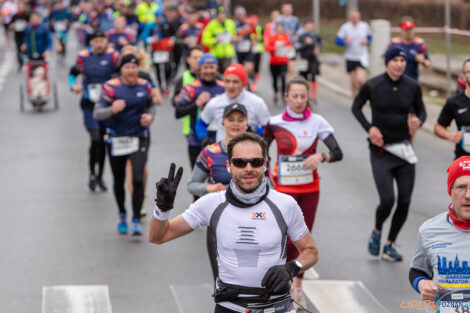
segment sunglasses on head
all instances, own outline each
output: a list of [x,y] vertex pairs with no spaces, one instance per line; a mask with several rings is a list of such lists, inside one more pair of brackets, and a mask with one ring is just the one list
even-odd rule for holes
[[231,163],[235,166],[239,168],[245,168],[249,162],[251,165],[251,166],[255,168],[263,166],[265,161],[264,158],[260,157],[258,158],[253,158],[249,159],[243,158],[233,158],[231,159]]

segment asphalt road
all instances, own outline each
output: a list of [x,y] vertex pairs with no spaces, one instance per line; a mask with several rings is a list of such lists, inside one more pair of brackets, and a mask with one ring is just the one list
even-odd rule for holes
[[[205,230],[196,231],[188,236],[162,246],[151,245],[144,239],[118,235],[116,230],[117,210],[112,193],[91,193],[86,190],[88,136],[83,127],[78,97],[70,93],[67,87],[68,68],[60,68],[53,64],[52,68],[53,78],[59,86],[60,109],[53,112],[51,105],[42,113],[33,112],[29,109],[24,113],[20,113],[18,87],[25,75],[12,70],[5,80],[0,96],[0,196],[2,213],[0,217],[0,312],[30,313],[40,311],[43,304],[43,286],[82,285],[108,285],[113,313],[188,312],[188,307],[211,307],[210,296],[211,273],[205,246]],[[318,113],[324,116],[335,129],[336,136],[344,152],[344,161],[337,163],[320,165],[321,197],[313,234],[320,248],[320,261],[315,268],[321,279],[362,281],[377,299],[391,312],[403,312],[400,306],[403,300],[418,299],[408,282],[408,270],[415,243],[415,237],[420,224],[446,209],[450,200],[445,190],[446,170],[453,157],[452,146],[423,131],[416,138],[416,149],[419,160],[414,194],[409,217],[398,239],[399,249],[405,256],[402,263],[387,263],[371,257],[366,253],[366,245],[373,223],[374,213],[378,198],[371,174],[365,133],[354,119],[349,108],[351,101],[320,87]],[[146,191],[147,196],[146,209],[151,213],[154,194],[154,182],[167,173],[168,165],[173,161],[185,168],[183,182],[188,180],[190,173],[185,141],[181,133],[181,121],[174,120],[173,109],[167,100],[158,108],[156,118],[151,128],[152,135],[149,156],[149,180]],[[264,63],[260,93],[266,100],[273,115],[282,109],[271,104],[272,95],[268,70]],[[176,202],[174,215],[183,211],[192,200],[182,183]],[[76,48],[71,44],[68,66],[72,64]],[[105,181],[111,187],[111,174],[107,163]],[[384,229],[388,232],[388,222]]]

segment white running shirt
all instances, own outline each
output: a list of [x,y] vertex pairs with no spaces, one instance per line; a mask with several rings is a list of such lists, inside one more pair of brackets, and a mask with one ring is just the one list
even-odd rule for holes
[[[216,228],[217,250],[217,260],[219,271],[219,278],[225,283],[244,286],[261,288],[261,282],[269,268],[276,265],[286,264],[286,259],[281,257],[283,251],[281,230],[269,205],[264,200],[254,206],[246,208],[239,208],[229,203],[223,212]],[[302,211],[295,200],[290,196],[271,189],[266,197],[277,206],[281,213],[287,226],[287,234],[293,242],[300,240],[309,231],[305,223]],[[214,193],[207,194],[192,204],[182,215],[185,220],[191,228],[196,229],[200,227],[209,226],[212,215],[218,206],[226,201],[225,190]],[[245,312],[245,309],[230,302],[221,302],[217,304],[239,312]]]
[[367,41],[368,36],[371,36],[371,31],[369,26],[366,22],[360,21],[354,26],[351,22],[347,22],[341,26],[336,36],[340,38],[345,42],[350,38],[352,39],[352,43],[346,46],[344,56],[346,60],[366,62],[363,66],[367,66],[369,56],[368,45],[362,45],[361,42],[365,38]]
[[222,141],[225,137],[225,130],[222,125],[223,113],[226,106],[233,103],[238,103],[242,104],[246,107],[248,115],[248,125],[256,127],[261,127],[266,125],[271,115],[263,99],[255,94],[243,89],[243,91],[236,97],[232,99],[228,97],[226,93],[224,93],[213,98],[208,102],[201,113],[200,117],[204,123],[209,124],[216,120],[217,126],[216,141]]

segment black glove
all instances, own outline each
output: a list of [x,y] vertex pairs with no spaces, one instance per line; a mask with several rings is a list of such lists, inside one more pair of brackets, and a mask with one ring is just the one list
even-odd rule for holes
[[175,163],[171,163],[168,178],[162,178],[156,185],[157,192],[156,193],[156,198],[155,200],[156,204],[160,210],[165,211],[173,209],[174,200],[175,198],[177,189],[181,178],[183,173],[183,168],[179,167],[175,177]]
[[297,276],[301,269],[293,262],[289,262],[284,265],[277,265],[270,268],[266,273],[261,283],[262,286],[269,290],[270,294],[281,294],[286,293],[290,291],[290,285],[289,281],[293,279],[293,277]]
[[201,139],[201,144],[203,148],[215,142],[214,141],[212,138],[206,136]]

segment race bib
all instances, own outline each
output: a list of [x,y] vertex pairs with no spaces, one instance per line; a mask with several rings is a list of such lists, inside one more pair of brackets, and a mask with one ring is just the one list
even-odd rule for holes
[[242,53],[246,53],[251,51],[251,41],[249,40],[241,40],[237,45],[237,51],[241,52]]
[[289,52],[290,47],[283,45],[276,47],[275,54],[275,56],[282,57],[287,57]]
[[439,313],[466,313],[470,312],[470,290],[456,290],[440,289],[438,293],[438,299],[437,304],[439,308]]
[[278,169],[279,167],[278,180],[279,184],[284,185],[298,185],[312,183],[313,181],[313,171],[304,167],[304,160],[307,156],[282,156],[282,154],[279,158],[279,162]]
[[392,144],[384,145],[384,149],[388,152],[406,161],[411,164],[415,164],[418,160],[411,143],[407,141],[405,141],[406,142]]
[[153,54],[153,59],[154,63],[159,64],[168,62],[170,58],[170,53],[167,51],[155,51]]
[[309,69],[309,61],[306,59],[301,58],[297,60],[296,61],[296,67],[299,72],[307,72]]
[[229,44],[231,42],[231,38],[232,38],[231,34],[227,32],[223,32],[225,33],[221,33],[216,36],[219,43],[224,44]]
[[89,84],[87,88],[88,94],[88,99],[92,102],[96,103],[100,99],[102,87],[102,84]]
[[24,31],[27,25],[27,21],[23,20],[18,20],[14,22],[13,27],[15,32],[20,32]]
[[470,127],[466,126],[462,126],[461,130],[464,132],[463,135],[461,142],[461,146],[464,151],[470,153]]
[[54,30],[58,32],[65,32],[67,28],[67,26],[66,22],[62,21],[56,21],[54,24]]
[[122,156],[131,154],[139,150],[139,138],[137,137],[112,137],[111,140],[111,155],[114,156]]

